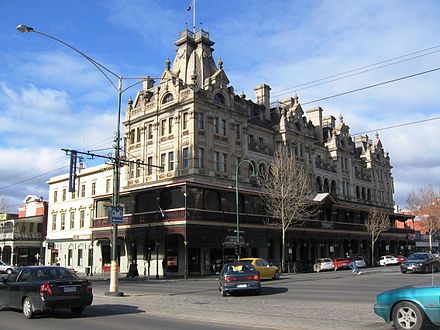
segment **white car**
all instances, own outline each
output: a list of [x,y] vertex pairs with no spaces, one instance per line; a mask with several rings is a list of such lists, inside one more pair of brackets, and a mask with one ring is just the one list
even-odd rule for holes
[[11,266],[7,264],[0,260],[0,273],[5,273],[10,274],[12,271],[14,267]]
[[400,263],[399,262],[398,259],[391,255],[387,255],[385,256],[381,256],[379,260],[379,264],[382,266],[392,265],[396,265]]
[[323,270],[334,270],[335,267],[333,262],[332,259],[328,258],[320,258],[316,260],[313,266],[313,270],[316,272],[319,272]]

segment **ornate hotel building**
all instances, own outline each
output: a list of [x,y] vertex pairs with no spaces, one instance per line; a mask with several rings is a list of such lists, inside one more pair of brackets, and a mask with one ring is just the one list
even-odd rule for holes
[[[254,101],[242,94],[236,94],[227,76],[222,60],[215,61],[213,55],[213,42],[206,31],[191,32],[187,30],[180,33],[174,61],[166,60],[162,77],[156,81],[147,79],[135,98],[128,102],[125,117],[125,160],[131,161],[123,168],[124,173],[121,191],[121,202],[124,207],[124,219],[118,230],[118,247],[121,272],[128,271],[130,264],[137,264],[139,273],[155,275],[204,275],[214,273],[224,261],[235,258],[235,231],[238,219],[241,231],[241,256],[263,257],[274,263],[280,263],[280,229],[267,225],[267,218],[259,196],[259,187],[251,178],[252,166],[257,171],[265,171],[278,145],[287,145],[308,172],[315,202],[320,211],[316,218],[308,221],[302,226],[289,228],[287,235],[289,261],[309,263],[318,257],[342,257],[349,251],[369,258],[370,236],[365,227],[369,209],[373,206],[389,214],[391,228],[382,234],[377,253],[399,253],[409,245],[407,228],[397,228],[394,222],[407,220],[404,216],[393,213],[393,180],[389,155],[385,152],[379,137],[357,136],[354,140],[342,117],[326,116],[322,108],[303,109],[297,96],[274,103],[270,102],[270,87],[265,84],[256,85]],[[111,235],[111,225],[108,215],[111,193],[95,194],[88,210],[93,211],[90,221],[90,245],[93,249],[93,262],[97,271],[105,270],[110,261],[109,247]],[[51,225],[51,208],[49,214],[48,237],[57,225]],[[236,211],[236,195],[239,191],[238,218]]]

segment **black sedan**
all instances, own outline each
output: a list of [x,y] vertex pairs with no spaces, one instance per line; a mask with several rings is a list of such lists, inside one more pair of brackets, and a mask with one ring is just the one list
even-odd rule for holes
[[401,271],[403,274],[409,271],[426,273],[431,272],[435,272],[440,269],[440,265],[438,259],[434,257],[431,253],[412,253],[407,259],[407,260],[400,265]]
[[260,293],[261,286],[260,281],[260,275],[258,271],[248,262],[236,261],[237,262],[225,264],[222,269],[220,273],[219,282],[219,290],[224,297],[229,293],[244,292],[242,291],[258,294]]
[[71,271],[63,267],[49,266],[26,266],[16,268],[9,276],[0,281],[0,307],[4,307],[21,309],[26,318],[33,318],[36,313],[51,311],[58,308],[70,308],[74,314],[81,314],[85,307],[91,305],[93,298],[91,283],[87,280],[82,280]]

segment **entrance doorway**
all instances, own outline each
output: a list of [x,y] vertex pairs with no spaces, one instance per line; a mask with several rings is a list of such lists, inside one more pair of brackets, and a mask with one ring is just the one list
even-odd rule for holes
[[198,248],[190,248],[188,251],[188,270],[190,274],[200,274],[200,249]]

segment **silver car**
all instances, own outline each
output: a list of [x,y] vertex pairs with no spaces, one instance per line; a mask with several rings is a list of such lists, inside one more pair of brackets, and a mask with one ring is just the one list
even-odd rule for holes
[[316,272],[319,272],[323,270],[334,270],[335,267],[333,262],[332,259],[328,258],[319,258],[318,260],[317,258],[313,266],[313,270]]
[[14,268],[14,267],[7,264],[0,260],[0,273],[5,273],[10,274]]
[[355,261],[356,262],[356,266],[359,268],[365,268],[367,266],[364,257],[360,256],[358,256]]

